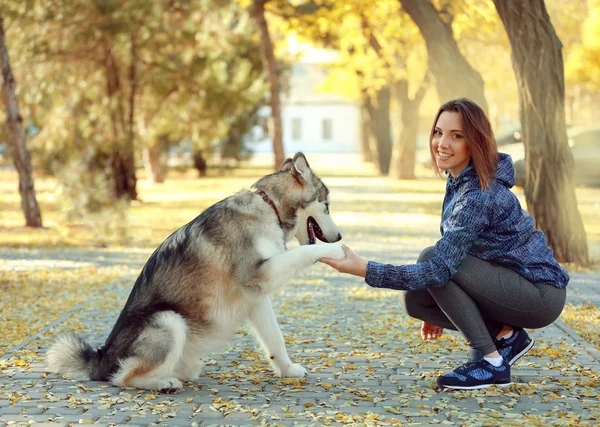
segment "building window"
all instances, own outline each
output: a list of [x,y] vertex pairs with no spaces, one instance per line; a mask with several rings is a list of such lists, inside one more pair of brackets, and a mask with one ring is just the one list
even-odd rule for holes
[[301,121],[299,118],[296,118],[292,119],[292,139],[295,140],[300,140],[301,138]]
[[322,134],[323,140],[332,140],[332,119],[323,119],[322,124]]

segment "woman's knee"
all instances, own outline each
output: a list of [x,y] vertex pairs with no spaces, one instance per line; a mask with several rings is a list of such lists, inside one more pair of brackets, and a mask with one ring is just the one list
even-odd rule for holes
[[411,317],[421,319],[425,306],[425,302],[422,293],[427,291],[400,291],[399,300],[400,305],[405,312]]
[[434,254],[434,248],[433,246],[423,249],[419,256],[417,260],[418,263],[425,262],[432,258]]

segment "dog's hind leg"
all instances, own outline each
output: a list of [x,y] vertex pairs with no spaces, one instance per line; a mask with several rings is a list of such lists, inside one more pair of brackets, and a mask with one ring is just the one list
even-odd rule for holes
[[203,352],[200,345],[194,345],[194,337],[188,337],[183,353],[182,357],[175,370],[175,376],[182,381],[189,381],[193,382],[196,381],[200,378],[204,365],[204,363],[201,359]]
[[140,333],[138,337],[132,344],[130,357],[120,361],[120,367],[110,380],[112,384],[124,387],[131,387],[155,390],[174,390],[182,388],[182,382],[174,375],[176,367],[182,356],[185,344],[188,327],[182,316],[172,311],[163,311],[154,314],[150,322]]
[[260,342],[264,349],[268,358],[269,362],[278,377],[304,377],[307,371],[300,365],[292,363],[288,355],[285,345],[284,339],[272,308],[271,302],[268,296],[258,300],[249,313],[249,321],[257,338]]

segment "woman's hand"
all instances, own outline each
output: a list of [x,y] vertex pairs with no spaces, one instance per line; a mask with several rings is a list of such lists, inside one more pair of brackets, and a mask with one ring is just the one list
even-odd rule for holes
[[440,327],[426,322],[422,322],[421,332],[421,336],[423,340],[427,340],[436,339],[440,337],[443,333],[443,328]]
[[318,260],[328,265],[340,272],[350,274],[361,277],[366,277],[367,262],[363,260],[360,256],[353,251],[346,245],[341,245],[346,257],[340,260],[336,260],[329,258],[322,258]]

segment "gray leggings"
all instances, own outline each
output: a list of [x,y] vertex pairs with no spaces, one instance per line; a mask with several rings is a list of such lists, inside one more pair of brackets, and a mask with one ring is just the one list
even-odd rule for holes
[[[558,318],[564,306],[566,297],[566,289],[560,289],[548,284],[533,284],[512,270],[468,255],[451,280],[444,287],[413,291],[401,291],[400,302],[410,316],[444,328],[460,331],[471,348],[479,350],[485,355],[497,350],[491,337],[496,337],[504,325],[535,329],[545,327]],[[433,247],[429,247],[421,252],[417,262],[425,262],[433,256]]]

